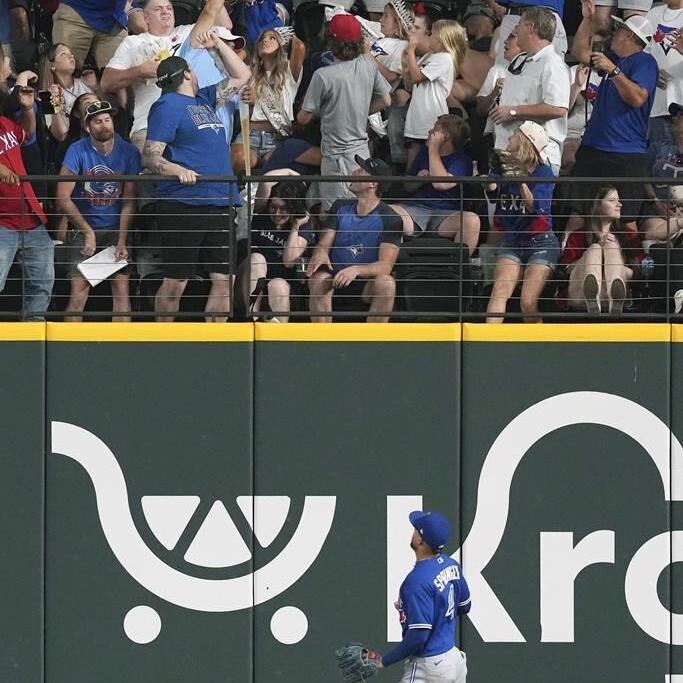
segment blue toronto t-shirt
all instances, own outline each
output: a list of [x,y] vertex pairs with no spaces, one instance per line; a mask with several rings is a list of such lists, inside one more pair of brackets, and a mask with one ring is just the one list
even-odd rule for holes
[[112,151],[109,155],[104,155],[94,148],[89,137],[78,140],[68,148],[62,165],[76,175],[92,176],[92,180],[77,183],[71,196],[79,211],[94,230],[107,229],[118,229],[122,204],[123,183],[108,180],[108,176],[117,175],[138,175],[141,170],[140,154],[136,148],[116,134]]
[[[533,212],[528,212],[521,195],[519,183],[503,180],[498,186],[498,196],[494,216],[494,229],[508,233],[511,238],[516,236],[520,239],[526,239],[531,234],[543,233],[552,230],[552,216],[551,212],[554,184],[541,182],[531,183],[528,186],[532,193],[534,202]],[[554,179],[555,177],[550,166],[545,164],[540,164],[529,177],[534,177]]]
[[330,259],[335,273],[349,266],[373,263],[379,260],[379,247],[381,243],[400,245],[403,224],[401,219],[387,204],[380,202],[376,208],[366,216],[356,215],[356,200],[336,200],[328,213],[327,227],[336,231],[334,244],[330,251]]
[[[431,183],[427,183],[420,187],[404,204],[416,204],[437,210],[450,211],[457,211],[461,209],[460,192],[460,187],[457,185],[449,190],[436,190]],[[472,176],[473,167],[470,157],[461,150],[441,157],[442,162],[450,175],[457,176]],[[405,175],[416,176],[423,170],[429,171],[429,153],[426,144],[421,147],[421,149]]]
[[468,612],[471,601],[469,588],[459,563],[447,555],[441,554],[434,558],[418,561],[413,569],[407,576],[400,587],[398,607],[403,637],[410,629],[426,629],[430,631],[429,637],[422,651],[414,654],[419,657],[435,656],[450,651],[456,645],[456,616]]
[[649,93],[645,103],[639,107],[628,106],[619,94],[613,79],[608,74],[604,75],[582,141],[583,145],[607,152],[620,153],[645,153],[647,146],[648,120],[653,104],[658,74],[657,62],[651,55],[641,51],[620,59],[611,52],[608,56],[623,72],[627,78],[644,88]]
[[[228,144],[226,140],[224,125],[216,113],[216,85],[199,89],[195,98],[175,92],[164,93],[151,107],[148,122],[147,140],[165,143],[164,157],[170,161],[202,175],[233,175]],[[175,179],[156,183],[156,198],[171,200],[190,205],[205,206],[220,206],[239,205],[239,193],[235,182],[198,182],[194,185],[184,185]]]
[[117,22],[122,27],[127,27],[127,17],[125,11],[126,0],[61,0],[62,4],[67,5],[74,9],[90,27],[98,31],[106,33],[110,32]]

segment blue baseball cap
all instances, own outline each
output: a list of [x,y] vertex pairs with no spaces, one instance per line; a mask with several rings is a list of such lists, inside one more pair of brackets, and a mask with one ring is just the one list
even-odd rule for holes
[[451,534],[450,524],[447,518],[443,515],[439,513],[426,511],[414,511],[409,514],[409,521],[422,537],[426,544],[435,550],[441,550],[449,541]]

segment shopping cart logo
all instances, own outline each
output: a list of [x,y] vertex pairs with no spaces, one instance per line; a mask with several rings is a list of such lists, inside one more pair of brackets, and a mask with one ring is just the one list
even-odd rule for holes
[[[72,458],[85,469],[93,484],[100,524],[111,550],[129,575],[154,595],[180,607],[205,612],[228,612],[249,609],[266,602],[285,592],[310,569],[322,549],[332,526],[336,504],[335,496],[306,496],[300,521],[290,540],[274,559],[250,573],[232,578],[209,579],[186,574],[168,565],[149,548],[138,532],[131,513],[125,477],[115,456],[103,441],[87,430],[69,423],[51,422],[52,453]],[[187,563],[207,567],[229,567],[248,562],[252,554],[221,501],[215,501],[184,556]],[[156,538],[168,550],[173,549],[200,503],[198,496],[144,496],[141,501],[145,518]],[[266,547],[274,541],[285,524],[290,506],[290,498],[285,496],[238,496],[236,501],[261,546]],[[160,616],[150,607],[140,605],[130,610],[123,621],[126,634],[133,642],[148,643],[158,636],[161,626]],[[276,639],[285,644],[298,643],[306,634],[308,627],[306,615],[296,607],[288,606],[277,610],[271,621],[271,629]]]

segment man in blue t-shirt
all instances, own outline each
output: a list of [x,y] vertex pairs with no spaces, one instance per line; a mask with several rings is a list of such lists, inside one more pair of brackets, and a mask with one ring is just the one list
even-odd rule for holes
[[[110,175],[138,175],[141,170],[140,154],[137,149],[114,132],[113,110],[108,101],[96,101],[85,109],[84,125],[87,136],[73,143],[67,150],[60,173],[62,177],[83,175],[93,177],[88,181],[61,182],[57,184],[57,199],[60,210],[67,216],[71,230],[68,247],[71,284],[71,295],[67,310],[71,314],[67,319],[71,321],[81,320],[78,314],[84,310],[90,290],[90,282],[78,271],[78,265],[97,251],[109,248],[112,252],[112,260],[123,262],[128,259],[127,238],[135,210],[136,184],[109,180]],[[129,269],[127,265],[114,275],[111,283],[113,307],[117,320],[128,320],[130,316],[129,281]]]
[[[197,273],[201,257],[211,280],[211,289],[205,308],[208,320],[225,321],[230,309],[230,293],[233,280],[229,249],[233,224],[233,207],[240,204],[238,189],[235,181],[213,182],[197,182],[200,176],[233,176],[229,145],[226,139],[224,126],[216,113],[217,108],[234,94],[237,86],[233,79],[227,78],[215,85],[199,89],[196,75],[184,59],[173,55],[159,64],[157,85],[162,89],[162,95],[152,106],[149,113],[147,137],[143,153],[144,166],[152,173],[170,176],[174,179],[156,183],[157,213],[163,215],[161,235],[164,280],[156,295],[155,310],[159,320],[172,321],[177,313],[182,295],[189,279]],[[217,47],[213,34],[204,34],[201,42],[208,48]]]
[[103,70],[126,35],[127,18],[125,10],[126,0],[62,0],[53,16],[53,24],[52,39],[55,44],[62,43],[69,46],[77,61],[78,66],[82,67],[86,57],[91,50],[99,68]]
[[[468,189],[456,183],[442,182],[418,184],[410,182],[405,184],[408,191],[412,193],[409,199],[401,201],[400,205],[392,206],[403,220],[404,234],[412,235],[416,229],[425,232],[432,232],[467,244],[470,254],[476,249],[481,224],[477,214],[462,210],[461,195]],[[471,159],[464,149],[470,134],[469,125],[461,117],[451,114],[439,116],[417,156],[407,171],[407,176],[472,176],[473,168]]]
[[361,167],[352,173],[355,179],[350,185],[350,191],[356,196],[355,200],[336,200],[327,215],[326,228],[319,240],[308,266],[310,306],[313,322],[331,322],[333,295],[360,298],[370,305],[368,322],[387,322],[394,305],[396,284],[391,274],[398,255],[402,232],[401,218],[381,199],[382,185],[380,180],[367,180],[373,176],[390,176],[391,172],[388,164],[379,159],[363,159],[356,154],[355,161]]
[[[603,76],[592,113],[576,155],[576,162],[572,175],[579,177],[635,177],[643,175],[646,158],[648,122],[658,78],[658,67],[655,58],[644,51],[653,32],[648,20],[640,15],[631,16],[625,21],[614,17],[615,27],[609,52],[592,51],[591,39],[595,7],[592,0],[582,0],[583,20],[574,38],[572,53],[580,61],[589,65]],[[623,183],[617,188],[623,205],[622,222],[632,236],[634,248],[638,247],[636,220],[640,214],[643,189],[640,183]],[[593,192],[589,186],[577,183],[571,209],[578,214],[587,215]],[[582,229],[582,223],[576,219],[568,224],[568,230]]]
[[457,633],[457,617],[469,613],[471,605],[470,591],[460,563],[442,552],[451,537],[450,523],[444,515],[435,512],[415,511],[408,516],[414,530],[409,544],[416,555],[416,564],[401,585],[396,605],[402,630],[402,642],[385,655],[370,651],[367,658],[376,662],[379,668],[385,668],[406,659],[402,681],[418,681],[422,683],[437,683],[441,681],[465,683],[467,673],[466,654],[456,647]]

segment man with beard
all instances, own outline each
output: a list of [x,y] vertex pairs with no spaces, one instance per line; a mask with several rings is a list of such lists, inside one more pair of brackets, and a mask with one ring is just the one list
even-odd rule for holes
[[[135,209],[136,186],[134,182],[114,182],[106,178],[112,175],[137,175],[141,169],[140,155],[136,148],[114,132],[113,109],[108,101],[96,101],[85,109],[84,126],[88,135],[72,144],[67,151],[60,173],[62,177],[81,175],[93,176],[89,182],[59,182],[57,188],[58,207],[68,218],[70,229],[69,238],[69,275],[71,279],[71,295],[67,310],[70,315],[66,319],[72,321],[80,320],[78,313],[83,311],[90,291],[90,285],[77,268],[78,264],[98,251],[113,246],[116,260],[121,261],[128,258],[127,237]],[[129,265],[113,274],[111,285],[114,312],[117,320],[130,320],[129,277]]]

